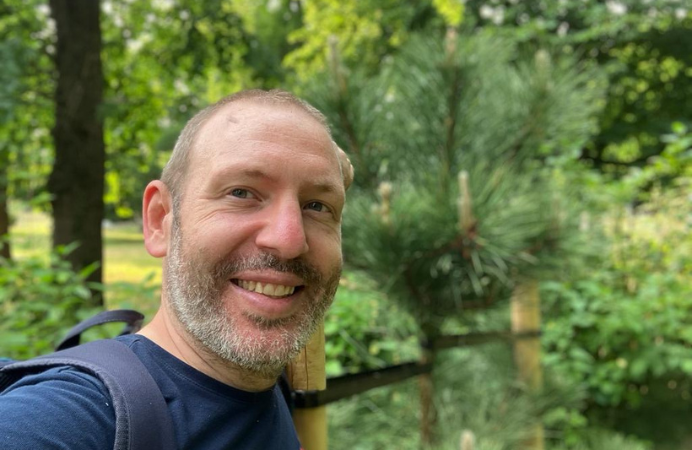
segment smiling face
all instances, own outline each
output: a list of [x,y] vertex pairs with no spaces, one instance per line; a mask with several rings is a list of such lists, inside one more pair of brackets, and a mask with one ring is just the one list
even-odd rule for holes
[[303,347],[333,300],[341,270],[341,213],[344,202],[344,186],[338,158],[330,136],[323,126],[307,113],[292,105],[269,105],[240,101],[218,111],[200,130],[190,160],[178,207],[175,211],[165,266],[164,300],[186,333],[203,348],[217,357],[246,369],[274,375]]

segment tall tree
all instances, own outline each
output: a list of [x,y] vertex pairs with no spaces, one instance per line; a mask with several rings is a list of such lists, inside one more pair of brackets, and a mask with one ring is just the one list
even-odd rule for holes
[[[102,261],[102,240],[101,223],[104,216],[104,206],[105,148],[103,134],[103,119],[99,108],[102,102],[103,90],[103,78],[101,56],[100,6],[98,1],[88,0],[50,0],[51,13],[56,22],[57,44],[55,61],[58,75],[55,97],[55,125],[53,129],[53,136],[55,147],[55,162],[47,186],[53,197],[52,202],[54,218],[53,245],[58,246],[78,242],[79,246],[66,257],[78,270],[93,263]],[[89,280],[100,282],[103,270],[99,267],[90,274]]]
[[[553,178],[563,163],[559,157],[566,153],[576,159],[576,152],[595,130],[593,123],[604,91],[605,77],[595,69],[585,69],[573,58],[540,49],[530,59],[520,53],[516,38],[448,29],[445,39],[433,33],[414,33],[377,76],[367,77],[353,71],[349,77],[335,50],[330,76],[313,83],[308,91],[310,100],[332,120],[336,142],[349,151],[357,174],[364,178],[355,182],[344,217],[344,254],[350,267],[364,271],[417,320],[423,342],[432,343],[442,334],[444,325],[474,309],[484,309],[509,296],[509,290],[569,261],[575,215],[568,211],[561,187]],[[433,378],[426,375],[420,378],[422,444],[434,442]],[[437,359],[434,344],[423,351],[421,362],[433,365]]]

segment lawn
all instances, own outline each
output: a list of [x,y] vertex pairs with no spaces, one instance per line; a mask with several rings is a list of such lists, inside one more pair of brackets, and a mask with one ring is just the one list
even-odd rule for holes
[[[153,281],[159,282],[161,275],[161,261],[150,256],[144,248],[142,235],[140,227],[131,221],[125,223],[109,224],[104,227],[105,250],[104,273],[104,281],[106,285],[118,282],[140,283],[153,275]],[[14,208],[13,215],[15,220],[10,232],[13,255],[18,258],[34,256],[47,257],[50,247],[51,219],[48,214],[40,212]]]

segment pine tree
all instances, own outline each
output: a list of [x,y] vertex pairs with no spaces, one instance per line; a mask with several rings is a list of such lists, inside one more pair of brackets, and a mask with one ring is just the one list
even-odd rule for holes
[[[348,264],[375,279],[392,300],[404,305],[419,322],[423,341],[430,343],[439,335],[442,322],[472,309],[483,308],[508,297],[512,288],[523,280],[534,279],[573,249],[574,217],[551,173],[574,158],[595,129],[594,121],[604,89],[600,74],[570,57],[553,57],[549,51],[520,49],[514,40],[483,33],[467,34],[450,28],[446,36],[414,36],[391,61],[384,62],[380,76],[371,77],[343,68],[334,49],[329,73],[311,89],[310,99],[329,116],[337,143],[350,154],[356,173],[355,187],[344,214],[344,255]],[[423,441],[430,440],[430,424],[424,419]],[[424,356],[424,362],[435,362],[432,348]],[[425,412],[425,398],[423,416],[432,421],[434,411]],[[430,397],[432,384],[420,386]]]

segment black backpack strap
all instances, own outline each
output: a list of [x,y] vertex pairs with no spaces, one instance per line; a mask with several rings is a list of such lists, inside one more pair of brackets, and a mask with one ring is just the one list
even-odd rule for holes
[[113,340],[100,340],[26,361],[11,364],[2,369],[3,375],[10,376],[17,374],[15,380],[26,373],[58,366],[72,366],[98,377],[104,383],[112,398],[116,420],[115,450],[171,450],[177,448],[171,418],[164,398],[158,386],[144,365],[126,344]]
[[124,322],[125,326],[120,335],[132,334],[137,332],[141,328],[144,318],[142,314],[133,310],[107,310],[99,313],[81,322],[69,330],[67,334],[60,343],[56,346],[55,350],[58,351],[77,346],[80,342],[81,334],[88,329],[101,324],[117,322]]

